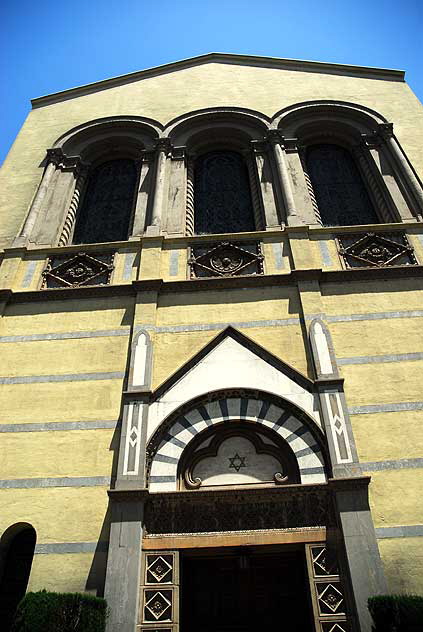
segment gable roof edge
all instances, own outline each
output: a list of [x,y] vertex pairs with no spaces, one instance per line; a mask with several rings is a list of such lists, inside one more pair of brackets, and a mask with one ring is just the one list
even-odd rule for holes
[[246,65],[315,72],[363,77],[371,79],[382,79],[396,81],[405,81],[405,71],[401,70],[306,60],[301,60],[263,56],[228,53],[211,52],[208,53],[113,77],[31,99],[33,109],[117,86],[158,75],[212,62],[239,65]]

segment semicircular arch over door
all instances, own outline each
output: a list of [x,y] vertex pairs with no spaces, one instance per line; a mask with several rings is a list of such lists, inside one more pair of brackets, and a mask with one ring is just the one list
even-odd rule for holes
[[261,395],[246,392],[239,396],[224,393],[220,395],[215,393],[212,400],[195,404],[183,414],[173,416],[171,421],[164,422],[150,440],[147,451],[150,456],[148,466],[150,491],[172,491],[178,488],[178,468],[183,452],[196,437],[206,429],[222,424],[227,428],[235,424],[261,425],[270,438],[274,433],[276,445],[282,440],[292,452],[298,465],[301,483],[324,483],[327,479],[327,472],[320,433],[314,421],[306,419],[305,413],[288,402]]

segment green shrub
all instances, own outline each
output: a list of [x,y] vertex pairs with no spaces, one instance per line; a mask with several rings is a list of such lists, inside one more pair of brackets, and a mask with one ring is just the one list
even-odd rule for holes
[[374,632],[421,632],[423,629],[423,597],[416,595],[382,595],[369,598],[368,602],[368,606],[375,625]]
[[56,593],[43,590],[39,592],[27,593],[18,606],[12,626],[11,632],[104,632],[106,620],[106,600],[86,594],[74,593]]

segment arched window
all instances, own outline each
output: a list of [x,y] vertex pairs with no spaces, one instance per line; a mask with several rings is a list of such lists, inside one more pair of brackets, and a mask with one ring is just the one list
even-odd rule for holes
[[2,557],[0,571],[0,620],[2,623],[2,630],[6,632],[9,630],[18,604],[25,594],[30,574],[36,541],[36,533],[32,526],[25,524],[18,524],[9,528],[3,535],[1,541],[1,551]]
[[232,151],[212,151],[201,156],[195,161],[194,196],[194,228],[196,234],[202,234],[232,232],[248,232],[256,229],[247,167],[241,155]]
[[306,154],[306,164],[323,225],[327,226],[346,225],[355,225],[380,223],[357,167],[350,153],[342,146],[331,144],[317,144],[308,148]]
[[103,163],[94,169],[90,174],[84,199],[76,224],[73,243],[91,243],[127,240],[130,229],[137,177],[137,170],[133,160],[125,159],[119,159]]

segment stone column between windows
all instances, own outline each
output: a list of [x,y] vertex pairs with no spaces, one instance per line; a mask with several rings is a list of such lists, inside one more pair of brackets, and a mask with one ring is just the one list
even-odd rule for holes
[[293,197],[298,216],[298,223],[310,225],[320,225],[321,221],[319,213],[317,208],[317,204],[312,187],[305,165],[305,149],[299,146],[297,138],[283,138],[283,143],[285,150],[287,165],[291,177]]
[[160,234],[161,223],[164,209],[165,197],[166,167],[167,159],[171,148],[171,144],[169,138],[161,138],[157,141],[156,148],[156,165],[154,189],[151,223],[147,228],[146,235],[156,235]]
[[47,164],[37,191],[34,197],[24,224],[19,234],[14,241],[13,246],[15,247],[24,245],[29,241],[40,213],[45,198],[49,190],[59,162],[63,157],[63,152],[59,149],[49,149],[47,152]]
[[167,206],[167,218],[162,220],[163,229],[169,234],[179,236],[185,235],[185,211],[187,195],[187,168],[186,147],[180,146],[172,148],[170,159],[170,167],[169,184]]
[[[263,218],[266,230],[274,230],[281,227],[281,220],[278,215],[277,202],[275,195],[274,184],[272,176],[271,167],[269,163],[268,149],[266,141],[252,140],[251,147],[250,172],[254,172],[256,178],[257,186],[256,185],[258,200],[258,204],[263,207]],[[251,173],[250,180],[253,177]]]
[[379,134],[389,149],[401,171],[405,179],[407,187],[415,200],[414,209],[418,215],[423,215],[423,189],[414,172],[401,149],[398,142],[393,133],[393,123],[385,123],[383,124],[379,124],[378,129]]
[[58,245],[61,246],[65,246],[71,243],[75,227],[76,216],[81,202],[85,187],[88,173],[88,166],[77,165],[74,174],[75,182],[75,186],[69,207],[61,232]]
[[283,142],[283,138],[278,130],[268,130],[267,139],[273,147],[274,156],[276,164],[280,187],[288,225],[296,225],[298,222],[296,207],[292,189],[292,180],[287,165]]
[[134,214],[131,237],[138,237],[143,235],[146,227],[149,205],[151,203],[152,185],[152,175],[154,163],[154,152],[150,150],[142,150],[141,157],[138,162],[139,176],[136,195]]

